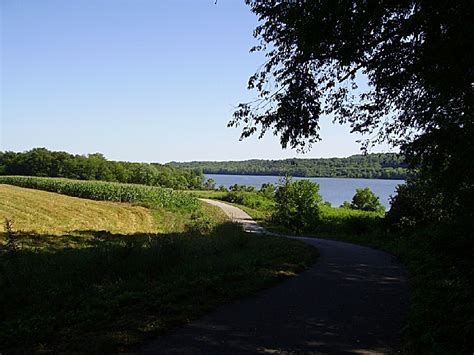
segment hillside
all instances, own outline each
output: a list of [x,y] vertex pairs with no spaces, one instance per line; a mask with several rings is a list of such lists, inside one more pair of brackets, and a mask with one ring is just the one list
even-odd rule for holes
[[[125,203],[83,199],[31,188],[58,187],[57,192],[97,191],[96,198],[112,198],[117,191],[130,192],[124,184],[45,178],[3,178],[10,182],[28,182],[30,188],[0,184],[0,217],[3,225],[0,229],[0,348],[4,353],[110,353],[133,352],[139,344],[168,330],[198,317],[220,305],[241,297],[250,295],[300,271],[314,262],[317,255],[316,250],[300,242],[281,238],[247,235],[237,226],[229,223],[223,212],[213,206],[200,204],[191,209],[184,206],[144,208]],[[136,185],[131,191],[169,190]],[[156,197],[180,198],[180,192],[169,195]]]
[[106,231],[112,233],[143,233],[158,232],[155,220],[150,210],[146,208],[123,203],[90,200],[67,196],[55,193],[0,184],[0,217],[2,221],[6,218],[13,220],[15,230],[27,233],[50,234],[58,235],[78,231]]
[[276,160],[256,160],[215,162],[211,161],[173,162],[168,163],[169,166],[194,170],[199,169],[208,174],[264,175],[290,175],[300,177],[336,177],[359,178],[398,179],[406,179],[407,175],[407,165],[405,164],[401,155],[392,153],[385,153],[381,154],[355,155],[345,158],[296,159]]

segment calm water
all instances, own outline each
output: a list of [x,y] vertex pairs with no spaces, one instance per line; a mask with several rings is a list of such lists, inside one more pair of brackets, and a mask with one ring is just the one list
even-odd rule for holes
[[[389,197],[395,194],[396,186],[404,183],[404,180],[361,179],[345,178],[305,178],[311,181],[318,183],[320,186],[320,192],[324,200],[329,202],[336,207],[342,204],[346,200],[350,202],[357,188],[363,188],[368,187],[379,197],[382,204],[388,209],[389,207]],[[205,178],[212,178],[216,183],[216,187],[223,185],[226,187],[236,184],[254,186],[259,189],[263,183],[267,183],[278,184],[280,177],[276,176],[261,176],[239,175],[227,175],[205,174]],[[304,178],[293,178],[297,180]]]

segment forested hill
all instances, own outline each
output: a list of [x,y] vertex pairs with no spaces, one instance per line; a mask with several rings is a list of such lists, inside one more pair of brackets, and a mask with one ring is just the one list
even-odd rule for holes
[[213,161],[173,162],[168,163],[170,166],[191,169],[202,169],[203,173],[212,174],[264,175],[288,175],[302,177],[338,177],[361,178],[394,179],[406,179],[407,173],[406,165],[401,155],[393,153],[384,153],[382,154],[354,155],[346,158],[295,159],[277,160],[258,160],[236,161],[212,162]]

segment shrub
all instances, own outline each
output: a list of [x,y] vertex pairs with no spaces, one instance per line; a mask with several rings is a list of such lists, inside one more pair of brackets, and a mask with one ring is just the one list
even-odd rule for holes
[[245,195],[243,192],[239,191],[229,191],[229,192],[225,194],[225,195],[222,199],[225,201],[233,203],[245,205],[243,204],[246,202]]
[[360,210],[369,211],[380,212],[384,212],[385,210],[384,206],[380,202],[379,198],[368,188],[362,188],[356,189],[356,193],[352,199],[351,208]]
[[258,193],[264,197],[270,200],[274,199],[275,191],[275,187],[273,184],[269,183],[263,183]]
[[211,218],[203,214],[201,210],[191,215],[191,220],[186,226],[188,231],[192,233],[197,233],[203,235],[207,235],[211,233],[214,229],[216,225],[215,221]]
[[[397,186],[397,194],[391,198],[391,208],[387,214],[386,222],[392,229],[411,230],[419,227],[423,228],[434,224],[436,225],[446,223],[451,224],[453,217],[449,210],[448,206],[450,202],[446,201],[446,197],[439,191],[434,188],[431,183],[419,179],[415,180],[410,180],[404,185]],[[466,231],[469,223],[463,220],[461,224]]]
[[255,192],[256,190],[257,189],[253,186],[251,186],[235,184],[229,187],[230,192],[231,191],[238,192],[238,191],[243,192]]
[[209,178],[204,182],[203,187],[206,190],[215,190],[215,180],[211,178]]
[[8,253],[15,254],[19,249],[18,243],[15,235],[13,231],[13,224],[11,220],[6,218],[5,217],[4,226],[6,238],[6,244],[5,248]]
[[221,199],[228,202],[237,204],[252,208],[253,209],[262,209],[267,210],[273,208],[274,202],[259,193],[255,192],[235,191],[230,191],[224,195]]
[[379,229],[382,216],[377,212],[365,211],[342,207],[336,208],[326,206],[322,204],[320,206],[320,220],[318,224],[311,232],[320,235],[334,235],[339,236],[347,234],[352,235],[359,235],[374,231]]
[[351,204],[347,201],[345,201],[341,204],[340,208],[350,209],[351,208]]
[[322,199],[319,193],[319,185],[307,180],[301,180],[294,182],[289,177],[285,177],[280,183],[275,193],[276,211],[273,217],[275,221],[295,231],[299,231],[308,229],[316,224],[319,219],[319,205]]

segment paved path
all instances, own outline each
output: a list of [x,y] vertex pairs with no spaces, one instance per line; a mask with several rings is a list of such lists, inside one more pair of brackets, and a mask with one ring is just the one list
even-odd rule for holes
[[255,222],[250,215],[245,212],[239,208],[233,206],[220,201],[208,199],[200,199],[204,202],[216,206],[222,209],[225,214],[234,222],[241,224],[243,228],[246,232],[262,234],[269,234],[269,232]]
[[[317,263],[305,272],[282,283],[246,299],[222,306],[207,316],[174,330],[146,346],[142,351],[169,354],[247,354],[251,353],[274,354],[362,354],[393,353],[399,346],[401,331],[409,304],[409,293],[404,269],[391,255],[377,250],[341,242],[311,238],[295,238],[317,247],[321,253]],[[254,232],[266,232],[263,228],[257,225],[246,213],[235,207],[216,201],[209,201],[220,207],[234,220],[243,224],[244,229]]]

